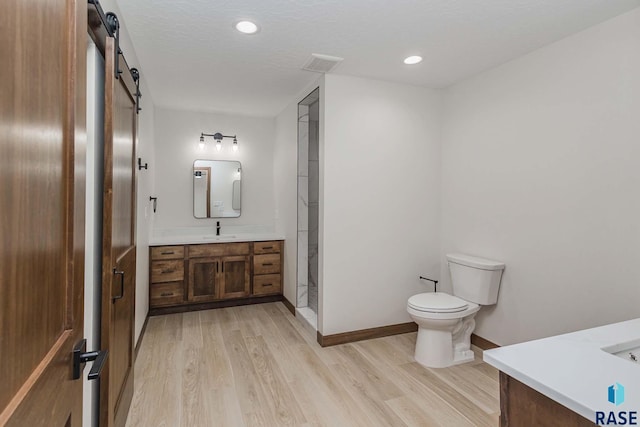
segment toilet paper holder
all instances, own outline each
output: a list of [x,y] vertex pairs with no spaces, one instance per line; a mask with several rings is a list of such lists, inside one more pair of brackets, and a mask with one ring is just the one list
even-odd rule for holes
[[437,288],[438,280],[430,279],[426,277],[422,276],[419,276],[419,279],[429,281],[434,283],[434,292],[437,292]]

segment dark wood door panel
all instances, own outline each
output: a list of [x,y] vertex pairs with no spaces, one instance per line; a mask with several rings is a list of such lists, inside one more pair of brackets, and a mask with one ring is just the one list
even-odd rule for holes
[[122,79],[118,79],[115,83],[115,112],[113,116],[113,195],[113,223],[118,225],[112,229],[112,244],[114,257],[118,258],[135,245],[134,240],[135,222],[132,213],[132,207],[135,202],[134,195],[135,190],[134,163],[135,152],[134,137],[135,101],[130,95]]
[[82,335],[84,256],[84,198],[86,15],[86,2],[79,0],[40,0],[36,1],[4,0],[0,3],[0,49],[0,122],[0,277],[0,425],[17,426],[32,425],[81,426],[82,382],[71,380],[71,348]]
[[202,302],[215,300],[219,298],[220,290],[219,276],[220,266],[220,258],[203,258],[201,259],[193,259],[189,260],[189,273],[188,300],[194,302]]
[[124,426],[133,393],[134,367],[133,363],[135,304],[135,167],[135,150],[137,118],[134,99],[125,78],[127,72],[125,60],[120,56],[119,65],[123,74],[116,74],[115,69],[117,51],[114,39],[108,36],[105,43],[105,104],[103,224],[103,259],[101,343],[103,349],[110,351],[104,373],[108,377],[100,384],[100,417],[101,427]]
[[134,347],[132,338],[134,334],[133,312],[135,301],[136,249],[133,247],[116,262],[116,269],[125,273],[118,278],[122,285],[121,293],[122,297],[113,302],[113,337],[111,341],[111,367],[113,375],[110,393],[110,399],[115,402],[115,413],[127,412],[131,401],[133,390],[133,378],[128,377],[133,375]]
[[220,299],[233,298],[240,298],[249,296],[250,292],[250,265],[248,256],[237,256],[235,257],[224,257],[221,261],[222,267],[221,271],[222,273],[221,292]]

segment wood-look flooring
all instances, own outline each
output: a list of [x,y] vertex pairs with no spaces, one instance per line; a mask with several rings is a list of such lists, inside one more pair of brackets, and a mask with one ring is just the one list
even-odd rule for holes
[[421,426],[498,426],[499,402],[498,371],[483,362],[478,351],[475,362],[444,369],[426,369],[413,360],[416,332],[324,348],[316,343],[315,333],[290,314],[281,302],[150,317],[135,367],[135,393],[126,426],[183,426],[187,427],[232,426]]

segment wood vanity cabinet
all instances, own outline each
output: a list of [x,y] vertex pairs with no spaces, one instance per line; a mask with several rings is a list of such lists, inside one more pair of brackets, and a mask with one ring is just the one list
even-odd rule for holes
[[596,426],[594,422],[585,418],[573,411],[524,384],[505,373],[500,371],[500,427],[524,427],[537,426],[560,427],[589,427]]
[[254,243],[253,269],[253,295],[259,295],[282,294],[282,262],[283,242],[279,241],[271,242],[258,242]]
[[160,246],[150,248],[150,314],[200,308],[212,308],[233,300],[238,300],[238,304],[250,302],[264,302],[260,300],[270,296],[281,296],[282,288],[283,241],[269,241],[267,242],[250,242]]
[[161,247],[150,247],[150,259],[152,260],[150,264],[150,307],[159,307],[180,304],[184,302],[185,276],[184,246],[161,246]]
[[231,257],[209,258],[196,258],[189,260],[188,301],[197,302],[211,301],[221,299],[249,297],[250,293],[250,256],[233,256]]

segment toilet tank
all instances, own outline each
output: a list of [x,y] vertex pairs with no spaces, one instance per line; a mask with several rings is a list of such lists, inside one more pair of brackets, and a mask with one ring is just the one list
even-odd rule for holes
[[447,254],[447,258],[452,281],[453,295],[457,296],[465,300],[482,305],[491,305],[496,303],[502,275],[505,265],[504,263],[462,254]]

